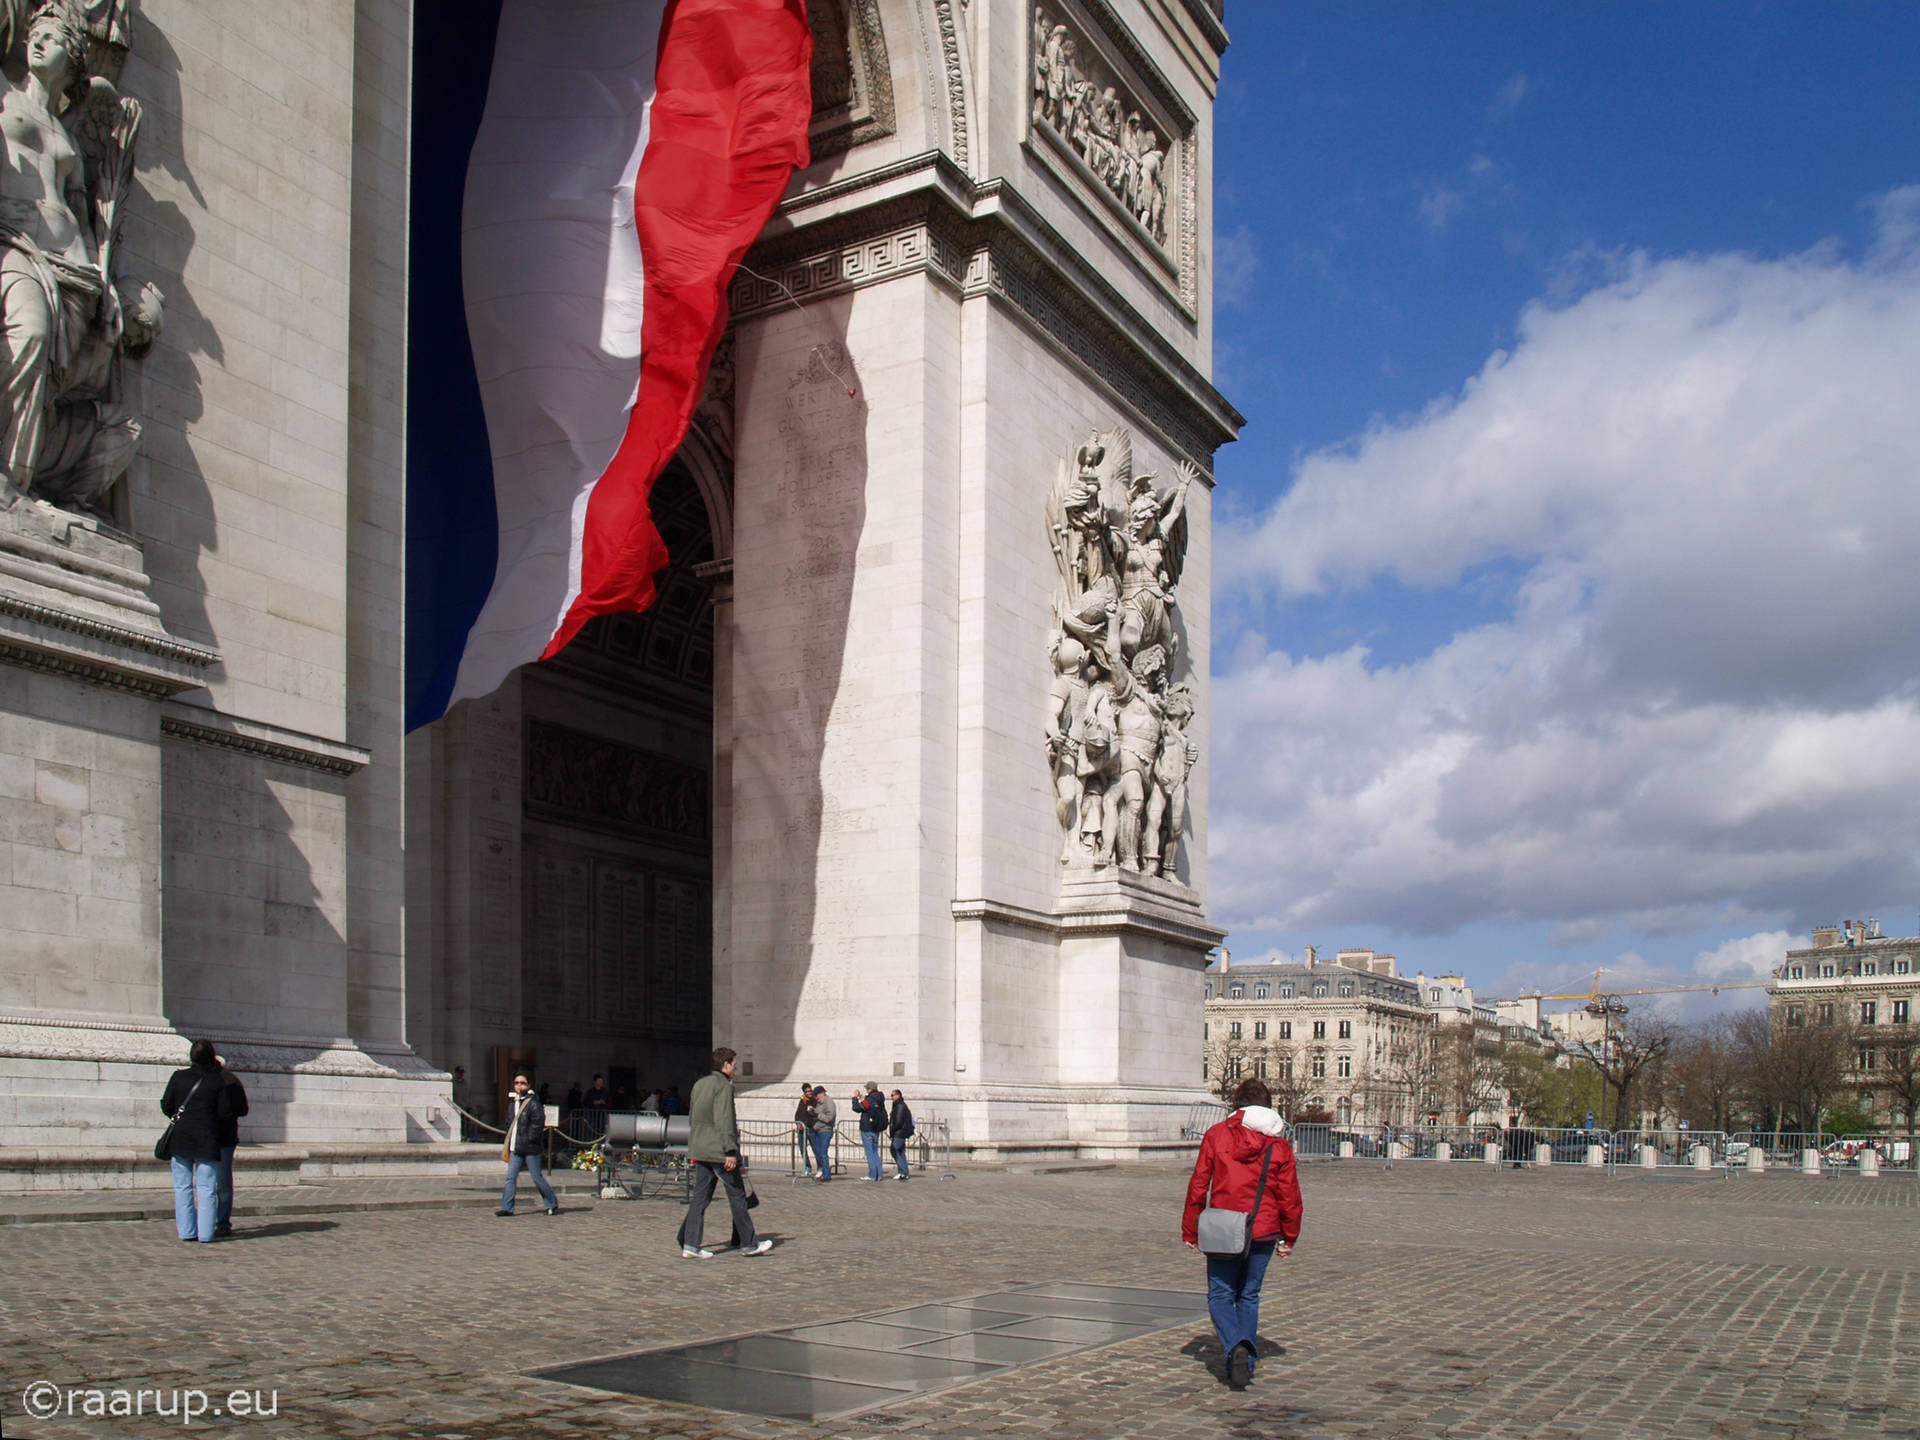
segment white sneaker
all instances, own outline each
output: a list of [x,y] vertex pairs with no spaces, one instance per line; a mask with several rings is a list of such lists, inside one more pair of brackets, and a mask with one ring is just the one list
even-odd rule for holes
[[681,1253],[683,1258],[690,1258],[703,1259],[714,1258],[714,1252],[703,1248],[697,1249],[683,1245]]
[[743,1249],[740,1253],[747,1255],[759,1255],[767,1253],[774,1248],[774,1241],[769,1238],[762,1238],[753,1246]]

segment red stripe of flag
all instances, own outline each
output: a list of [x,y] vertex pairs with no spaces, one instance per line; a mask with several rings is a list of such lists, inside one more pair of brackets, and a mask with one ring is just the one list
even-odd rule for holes
[[654,574],[669,558],[648,510],[651,488],[686,433],[728,314],[725,296],[735,270],[784,193],[793,169],[808,164],[811,38],[804,0],[672,0],[664,16],[649,136],[635,184],[635,213],[646,275],[638,394],[619,449],[589,498],[584,528],[580,592],[541,658],[554,656],[596,614],[644,609],[654,601]]

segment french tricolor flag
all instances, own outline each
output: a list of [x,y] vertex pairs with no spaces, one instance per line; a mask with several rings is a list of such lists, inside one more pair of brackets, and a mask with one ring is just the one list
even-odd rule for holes
[[[684,437],[726,320],[725,289],[808,151],[810,38],[805,0],[500,0],[483,103],[473,74],[445,60],[416,74],[415,115],[441,134],[436,152],[415,141],[408,463],[408,729],[436,719],[453,701],[490,694],[519,665],[555,654],[595,614],[646,608],[667,553],[648,512],[650,488]],[[449,312],[451,254],[428,254],[435,232],[451,240],[452,169],[464,144],[466,160],[458,207],[459,328]]]

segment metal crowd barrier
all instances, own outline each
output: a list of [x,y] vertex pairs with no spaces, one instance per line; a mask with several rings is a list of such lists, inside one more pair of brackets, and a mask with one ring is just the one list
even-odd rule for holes
[[1203,1138],[1206,1132],[1213,1125],[1225,1120],[1230,1113],[1229,1107],[1223,1103],[1203,1103],[1190,1106],[1187,1118],[1182,1127],[1181,1136],[1183,1140],[1197,1141]]
[[[742,1150],[769,1169],[781,1167],[793,1182],[812,1176],[815,1162],[812,1148],[802,1140],[797,1121],[741,1122]],[[915,1133],[907,1141],[907,1163],[912,1174],[936,1174],[943,1179],[954,1179],[950,1122],[938,1117],[915,1118]],[[856,1119],[836,1121],[829,1143],[828,1163],[832,1176],[865,1176],[865,1150]],[[880,1150],[884,1175],[892,1176],[894,1167],[889,1138],[882,1134]]]

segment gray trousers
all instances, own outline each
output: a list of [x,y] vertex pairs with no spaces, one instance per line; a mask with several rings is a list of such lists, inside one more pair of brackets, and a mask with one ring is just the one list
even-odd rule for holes
[[683,1247],[698,1249],[702,1247],[705,1213],[713,1197],[716,1184],[724,1188],[730,1208],[735,1235],[740,1248],[751,1248],[757,1241],[739,1170],[726,1170],[720,1163],[695,1161],[688,1211],[680,1233]]

